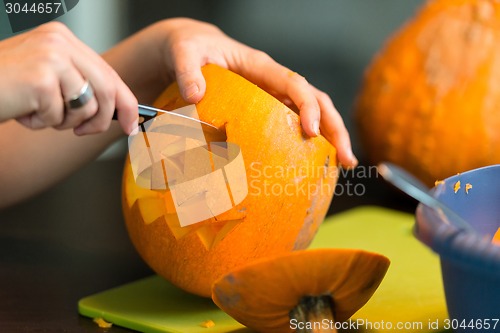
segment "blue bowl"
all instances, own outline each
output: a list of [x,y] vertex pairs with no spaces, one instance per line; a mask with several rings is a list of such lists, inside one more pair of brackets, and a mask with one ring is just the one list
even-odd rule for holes
[[[444,203],[471,224],[476,233],[469,233],[462,231],[447,223],[445,218],[438,212],[421,204],[417,207],[416,216],[415,234],[418,239],[427,245],[440,256],[442,275],[450,321],[446,323],[455,331],[466,332],[500,332],[500,245],[491,244],[492,237],[500,226],[500,165],[494,165],[473,170],[448,178],[432,190],[434,196]],[[455,184],[460,181],[460,188],[455,194]],[[473,186],[466,192],[466,184]]]

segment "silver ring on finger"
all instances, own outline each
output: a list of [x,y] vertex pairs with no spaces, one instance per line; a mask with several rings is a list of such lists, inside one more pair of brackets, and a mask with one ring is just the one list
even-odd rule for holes
[[85,105],[93,98],[94,94],[93,95],[93,90],[88,80],[84,82],[84,84],[80,90],[78,94],[77,94],[67,101],[65,103],[66,108],[69,109],[74,109],[79,108]]

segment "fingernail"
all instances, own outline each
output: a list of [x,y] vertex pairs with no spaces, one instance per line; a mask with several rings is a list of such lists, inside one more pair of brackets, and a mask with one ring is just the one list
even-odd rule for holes
[[134,127],[130,133],[130,135],[137,135],[139,131],[138,126],[137,126],[135,127]]
[[352,164],[353,166],[357,166],[359,162],[357,158],[354,156],[353,156],[352,160]]
[[138,132],[139,126],[138,122],[138,118],[134,120],[129,128],[131,128],[130,132],[129,130],[130,135],[136,135]]
[[358,162],[358,160],[353,153],[352,150],[349,150],[349,156],[350,154],[349,159],[350,161],[352,166],[357,166]]
[[82,136],[84,134],[81,128],[79,127],[77,127],[73,129],[74,134],[77,136]]
[[193,82],[194,83],[189,84],[189,85],[185,90],[185,94],[188,99],[199,93],[199,88],[197,84]]
[[314,132],[316,136],[320,135],[319,122],[318,120],[314,120],[313,125],[312,123],[313,132]]

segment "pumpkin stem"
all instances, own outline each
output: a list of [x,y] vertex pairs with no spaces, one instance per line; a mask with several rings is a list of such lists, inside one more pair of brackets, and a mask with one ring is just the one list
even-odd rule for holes
[[306,296],[302,297],[298,304],[289,314],[291,321],[297,324],[296,333],[329,333],[336,332],[334,314],[334,303],[331,295],[327,294],[328,295],[312,296]]

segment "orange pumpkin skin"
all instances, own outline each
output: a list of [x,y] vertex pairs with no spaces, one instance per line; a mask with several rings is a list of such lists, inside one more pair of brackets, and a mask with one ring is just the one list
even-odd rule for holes
[[[297,115],[273,97],[238,75],[214,65],[207,65],[202,68],[207,84],[206,96],[196,105],[200,119],[226,131],[228,142],[236,143],[240,147],[246,170],[249,192],[246,198],[232,209],[221,215],[194,225],[182,228],[177,226],[177,216],[169,208],[172,199],[169,192],[152,191],[138,187],[133,179],[130,163],[126,162],[123,181],[123,207],[126,224],[131,239],[142,258],[160,275],[186,291],[209,298],[213,281],[243,264],[259,258],[276,255],[307,247],[314,236],[329,207],[337,180],[336,151],[323,137],[307,138],[303,136]],[[172,84],[156,101],[155,106],[169,110],[185,105],[179,93],[177,84]],[[311,186],[317,188],[317,192],[306,191]]]
[[358,133],[369,162],[391,161],[404,167],[431,186],[435,181],[469,169],[500,162],[500,151],[498,147],[500,140],[500,55],[500,2],[487,0],[437,0],[427,2],[417,15],[397,32],[375,58],[366,71],[363,84],[356,103],[354,115],[358,126]]

